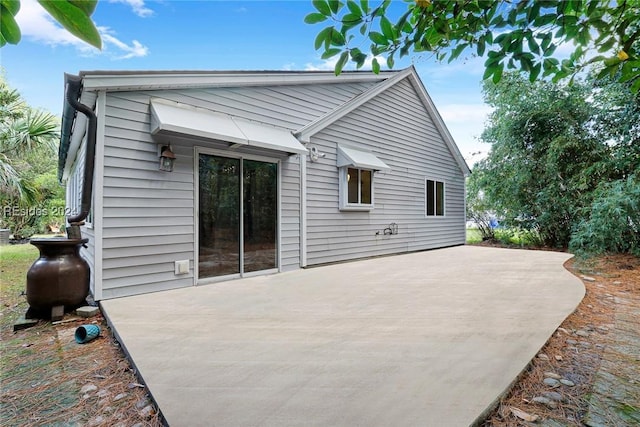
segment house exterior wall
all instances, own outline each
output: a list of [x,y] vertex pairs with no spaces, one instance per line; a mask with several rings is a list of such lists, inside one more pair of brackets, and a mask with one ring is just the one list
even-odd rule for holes
[[[327,155],[316,162],[307,162],[307,264],[311,265],[357,258],[465,244],[464,175],[410,82],[406,78],[311,137],[310,146]],[[371,151],[392,169],[388,172],[376,172],[374,179],[374,209],[368,212],[339,211],[339,177],[336,162],[338,144],[346,144]],[[445,181],[445,217],[425,217],[425,182],[426,178]],[[392,222],[398,223],[398,235],[384,235],[383,230]]]
[[[228,144],[179,138],[171,139],[172,149],[177,157],[173,173],[158,171],[158,142],[149,133],[150,123],[149,98],[162,98],[294,130],[335,108],[368,88],[372,83],[344,83],[333,85],[306,85],[251,88],[234,88],[163,90],[140,92],[108,92],[106,96],[103,145],[104,153],[102,203],[102,299],[193,285],[196,254],[194,220],[194,210],[197,190],[194,184],[194,147],[223,148]],[[300,160],[298,155],[281,160],[281,267],[283,271],[300,268]],[[190,273],[186,275],[174,275],[174,260],[190,260]]]
[[[79,149],[76,158],[73,169],[66,184],[66,210],[68,214],[75,215],[80,214],[81,198],[81,193],[84,180],[84,171],[86,144],[86,138]],[[86,260],[90,267],[90,288],[93,295],[96,293],[95,282],[95,236],[93,224],[86,222],[86,225],[81,228],[82,236],[88,239],[87,245],[80,247],[80,254]]]

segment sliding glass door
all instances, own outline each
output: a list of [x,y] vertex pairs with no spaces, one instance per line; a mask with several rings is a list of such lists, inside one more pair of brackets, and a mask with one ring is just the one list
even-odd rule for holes
[[199,246],[198,263],[199,278],[204,278],[240,274],[277,268],[277,163],[199,154]]

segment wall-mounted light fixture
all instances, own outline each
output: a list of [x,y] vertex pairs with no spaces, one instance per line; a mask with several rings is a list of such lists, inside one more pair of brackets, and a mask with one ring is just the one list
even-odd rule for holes
[[163,171],[171,172],[173,169],[176,156],[171,150],[171,145],[163,145],[160,150],[160,154],[159,169]]
[[322,153],[318,151],[317,147],[311,147],[309,153],[311,162],[315,162],[319,160],[319,158],[324,158],[326,155],[326,153]]

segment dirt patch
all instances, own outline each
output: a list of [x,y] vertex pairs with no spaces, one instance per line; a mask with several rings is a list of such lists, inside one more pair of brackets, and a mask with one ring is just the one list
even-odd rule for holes
[[[637,301],[640,296],[640,259],[629,255],[610,255],[587,261],[568,260],[564,267],[583,280],[586,290],[586,295],[573,314],[569,316],[555,332],[510,391],[500,402],[497,408],[487,419],[483,425],[509,427],[527,425],[535,420],[535,425],[556,426],[569,426],[582,425],[598,403],[593,400],[594,388],[604,359],[609,369],[615,369],[616,365],[622,370],[629,371],[629,363],[636,364],[635,372],[640,371],[640,349],[633,350],[637,356],[634,361],[626,357],[611,360],[610,352],[604,353],[615,344],[611,340],[615,329],[627,327],[619,323],[620,311],[630,310],[630,305],[619,304],[620,299],[628,301],[630,297]],[[568,385],[549,380],[545,383],[546,378],[569,380]],[[628,411],[640,402],[624,402]],[[634,425],[623,422],[611,425],[621,426]],[[636,329],[630,332],[638,336],[640,332]],[[640,390],[638,382],[636,391]]]

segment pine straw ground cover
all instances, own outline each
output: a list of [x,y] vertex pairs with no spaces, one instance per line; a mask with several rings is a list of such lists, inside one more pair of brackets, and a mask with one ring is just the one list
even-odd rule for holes
[[[1,386],[0,407],[0,423],[3,427],[14,426],[96,426],[141,427],[162,425],[144,386],[139,384],[134,371],[100,315],[87,319],[67,314],[62,322],[56,323],[41,321],[34,327],[13,333],[13,323],[26,312],[27,304],[24,296],[26,272],[38,255],[37,249],[30,245],[17,245],[0,248],[0,296],[2,303],[0,307],[0,382]],[[102,332],[97,339],[82,345],[76,343],[74,337],[76,327],[89,323],[99,324]]]

